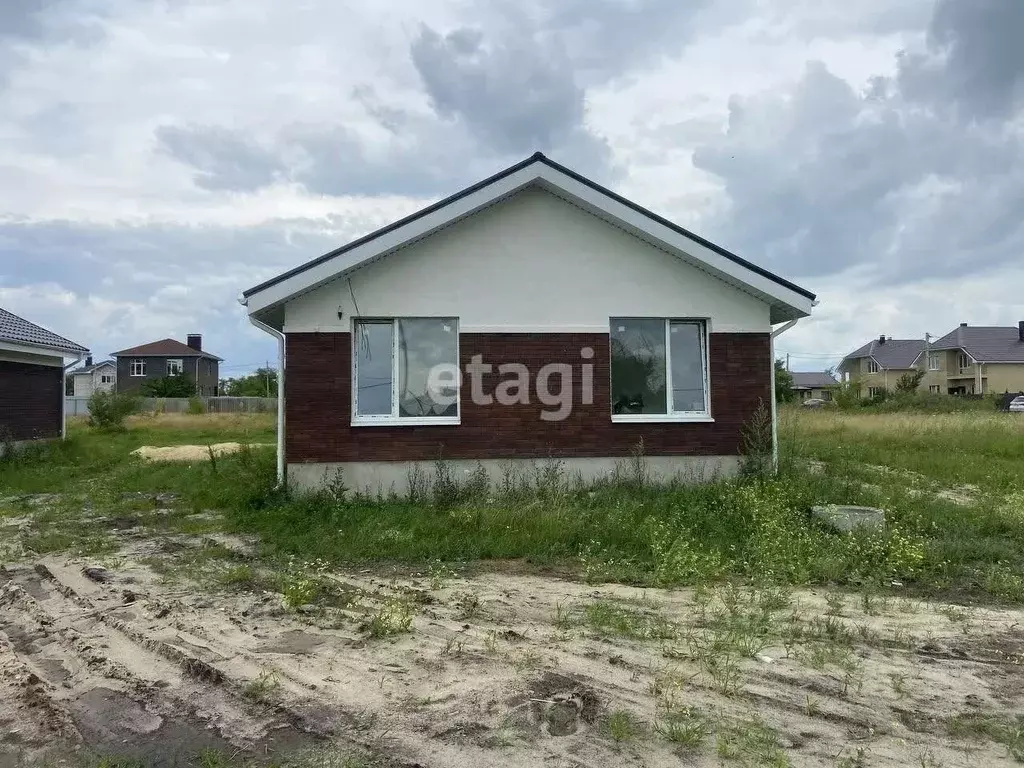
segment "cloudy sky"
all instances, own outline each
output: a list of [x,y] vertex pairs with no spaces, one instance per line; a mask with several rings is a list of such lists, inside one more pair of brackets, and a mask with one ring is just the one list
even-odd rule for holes
[[795,369],[820,369],[876,334],[910,337],[944,333],[960,322],[1011,325],[1024,318],[1024,45],[1024,1],[1002,0],[399,0],[386,3],[318,0],[8,0],[0,4],[0,305],[104,353],[132,344],[199,331],[233,376],[274,356],[274,344],[248,324],[236,300],[240,291],[539,150],[820,295],[817,314],[781,338]]

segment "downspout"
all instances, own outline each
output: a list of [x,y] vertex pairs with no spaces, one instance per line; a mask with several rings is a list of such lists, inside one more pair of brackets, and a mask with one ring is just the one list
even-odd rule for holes
[[61,440],[66,439],[67,425],[66,425],[67,373],[69,369],[81,362],[84,356],[80,354],[77,359],[65,366],[62,365],[61,406],[61,417],[62,423]]
[[779,456],[778,443],[778,431],[777,408],[775,366],[775,338],[793,327],[797,324],[798,319],[792,319],[777,329],[772,330],[770,337],[771,371],[771,405],[772,427],[772,471],[777,473]]
[[277,488],[285,487],[286,479],[285,456],[285,411],[284,388],[286,351],[285,346],[285,335],[280,331],[260,321],[249,315],[249,321],[256,327],[275,337],[278,341],[278,360],[277,375],[278,381],[277,410]]

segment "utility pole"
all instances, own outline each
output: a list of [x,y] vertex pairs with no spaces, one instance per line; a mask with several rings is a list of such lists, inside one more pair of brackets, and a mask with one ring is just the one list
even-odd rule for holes
[[265,363],[265,369],[266,391],[266,398],[270,398],[270,393],[269,362],[268,359]]
[[786,370],[788,371],[792,370],[790,368],[790,353],[787,353],[786,358]]

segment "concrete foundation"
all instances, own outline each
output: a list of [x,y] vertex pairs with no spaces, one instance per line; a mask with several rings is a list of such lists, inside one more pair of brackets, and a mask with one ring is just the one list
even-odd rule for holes
[[[646,480],[654,483],[674,480],[690,483],[706,482],[719,477],[735,475],[739,470],[740,456],[645,456],[639,461],[626,457],[559,459],[505,459],[444,461],[444,465],[452,478],[463,486],[483,468],[492,488],[502,488],[507,484],[536,486],[557,476],[563,484],[585,483],[619,478],[632,480],[642,471]],[[411,487],[420,492],[430,492],[439,471],[433,462],[340,462],[336,463],[292,463],[287,466],[289,488],[301,491],[315,490],[325,484],[334,482],[340,471],[343,484],[351,490],[374,495],[408,495]]]
[[856,530],[880,531],[885,529],[885,514],[883,510],[869,507],[844,505],[812,506],[812,516],[838,531],[843,532],[850,532]]

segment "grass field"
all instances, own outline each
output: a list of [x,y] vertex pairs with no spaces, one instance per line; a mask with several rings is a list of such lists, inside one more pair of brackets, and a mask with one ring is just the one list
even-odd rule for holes
[[[349,768],[532,766],[557,755],[602,768],[625,764],[725,766],[1007,765],[1024,761],[1024,697],[1016,681],[1024,655],[1024,477],[1024,420],[1008,414],[880,414],[782,410],[782,466],[778,477],[723,480],[700,486],[650,484],[641,454],[625,460],[616,481],[583,486],[550,461],[490,488],[474,473],[454,478],[445,463],[422,466],[414,499],[361,494],[338,478],[319,494],[297,498],[275,490],[272,415],[135,416],[123,432],[102,433],[74,423],[67,441],[0,462],[0,632],[0,697],[12,702],[0,725],[20,729],[20,743],[76,768],[150,768],[181,752],[181,764],[231,768],[249,765]],[[832,502],[878,505],[888,513],[885,533],[841,536],[809,518],[809,506]],[[202,445],[228,440],[256,446],[233,455],[180,463],[145,463],[130,452],[139,446]],[[110,581],[90,582],[82,566],[108,568]],[[152,729],[135,745],[135,726]]]
[[[894,580],[923,591],[953,591],[968,596],[1024,600],[1024,420],[1013,414],[850,414],[833,411],[782,410],[782,471],[777,479],[754,482],[721,481],[697,487],[685,485],[655,486],[647,482],[643,456],[625,460],[619,480],[586,488],[564,473],[557,462],[539,462],[533,474],[506,478],[502,488],[485,487],[474,474],[454,478],[443,463],[422,466],[416,499],[369,497],[346,488],[341,477],[324,493],[292,499],[273,492],[273,448],[255,448],[238,455],[189,464],[143,463],[129,454],[138,445],[204,444],[231,440],[260,444],[274,443],[271,415],[169,415],[133,418],[125,432],[106,434],[75,424],[66,443],[0,466],[1,493],[63,493],[65,506],[86,503],[116,506],[136,491],[179,493],[189,510],[225,509],[228,529],[260,535],[266,556],[343,563],[471,563],[514,560],[592,579],[664,587],[726,578],[767,579],[793,584],[836,583],[883,586]],[[838,536],[811,522],[806,511],[814,504],[863,503],[887,510],[887,531],[880,535]],[[54,532],[67,525],[56,512],[50,522]],[[83,531],[98,546],[104,532]]]

